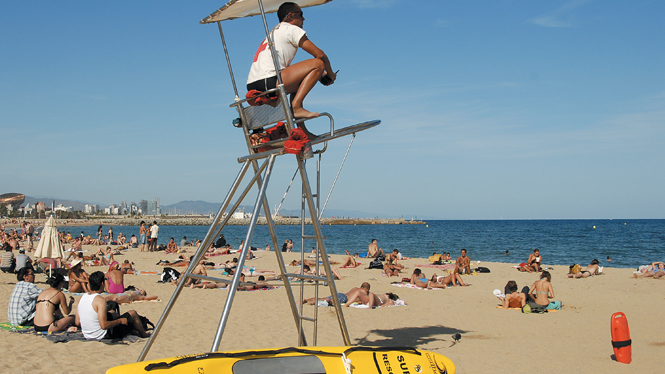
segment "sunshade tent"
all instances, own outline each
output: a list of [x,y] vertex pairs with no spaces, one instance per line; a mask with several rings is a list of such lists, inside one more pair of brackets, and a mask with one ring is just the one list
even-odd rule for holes
[[[257,0],[233,0],[228,3],[216,11],[200,21],[201,24],[212,23],[220,21],[228,20],[259,15],[262,14]],[[287,0],[263,0],[262,2],[265,13],[270,13],[277,12],[280,5]],[[333,0],[291,0],[302,8],[324,4]]]
[[64,258],[64,254],[58,231],[55,225],[55,220],[51,215],[46,222],[42,231],[40,240],[37,246],[35,254],[35,258],[47,258],[51,259],[56,258]]

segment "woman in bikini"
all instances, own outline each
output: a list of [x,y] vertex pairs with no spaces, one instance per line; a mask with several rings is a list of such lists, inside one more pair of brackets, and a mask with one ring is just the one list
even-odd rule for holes
[[36,302],[36,313],[34,319],[34,329],[38,332],[49,332],[62,331],[75,324],[75,315],[68,315],[71,312],[75,297],[69,296],[69,303],[67,303],[65,296],[61,291],[65,283],[65,279],[63,275],[55,272],[47,281],[50,287],[42,291],[39,295]]
[[105,277],[105,291],[112,294],[116,294],[123,293],[125,289],[124,284],[124,276],[123,272],[119,270],[119,265],[117,261],[113,261],[110,265]]
[[568,274],[567,277],[570,278],[585,278],[590,277],[590,276],[599,274],[599,260],[595,259],[593,259],[586,269],[578,273],[574,274]]
[[68,274],[69,281],[68,292],[90,292],[90,289],[88,281],[88,274],[82,268],[82,260],[76,258],[71,264]]
[[[136,301],[149,301],[158,300],[158,296],[147,296],[147,292],[145,290],[137,288],[131,285],[124,289],[122,293],[117,294],[115,298],[110,298],[118,303],[130,303]],[[107,296],[107,302],[109,299]]]
[[[464,282],[460,274],[454,272],[446,276],[437,277],[435,273],[430,282],[433,283],[440,284],[446,287],[451,287],[459,285],[462,286],[468,286]],[[436,288],[436,286],[433,287]]]
[[543,271],[541,274],[540,279],[534,283],[531,287],[529,292],[530,296],[534,299],[536,304],[543,306],[546,306],[547,309],[561,309],[562,305],[561,301],[552,301],[548,300],[555,297],[552,284],[551,283],[551,274],[547,271]]
[[424,273],[418,268],[414,269],[414,270],[410,280],[410,284],[412,284],[418,287],[423,288],[428,288],[429,282]]

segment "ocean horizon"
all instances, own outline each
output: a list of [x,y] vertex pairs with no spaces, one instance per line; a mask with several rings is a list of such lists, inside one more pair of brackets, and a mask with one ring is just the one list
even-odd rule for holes
[[[424,224],[380,225],[322,225],[325,247],[329,254],[366,253],[370,239],[377,239],[379,245],[384,251],[398,249],[404,256],[427,258],[434,252],[450,252],[454,259],[463,247],[473,261],[483,261],[513,263],[517,264],[525,261],[535,248],[539,248],[543,258],[543,264],[555,266],[578,264],[586,265],[595,257],[604,266],[626,268],[633,268],[655,261],[665,261],[665,219],[552,219],[548,220],[429,220]],[[160,228],[158,244],[166,244],[172,236],[178,244],[185,235],[189,241],[205,238],[209,226],[162,226]],[[276,230],[279,246],[287,239],[293,239],[296,248],[300,248],[301,227],[297,225],[277,225]],[[246,235],[247,226],[226,226],[223,231],[228,243],[237,248]],[[251,242],[253,247],[263,249],[267,244],[273,247],[267,225],[258,225]],[[58,228],[77,236],[80,232],[95,237],[98,225],[90,226],[71,226]],[[114,226],[115,235],[121,232],[128,237],[139,234],[138,226]],[[315,245],[314,240],[305,240],[305,249]],[[313,234],[312,226],[307,226],[305,234]],[[106,234],[110,225],[103,225],[103,229]],[[608,255],[612,261],[607,261]]]

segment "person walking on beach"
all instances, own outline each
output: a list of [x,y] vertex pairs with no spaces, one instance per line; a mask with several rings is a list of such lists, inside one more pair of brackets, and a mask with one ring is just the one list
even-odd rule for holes
[[152,251],[156,251],[157,246],[157,242],[159,230],[159,226],[158,226],[156,221],[152,221],[154,222],[150,228],[150,233],[151,239],[149,247],[149,251],[152,252]]
[[[310,112],[303,108],[303,100],[310,91],[322,77],[327,77],[326,85],[332,84],[336,79],[336,75],[326,54],[308,39],[306,32],[302,29],[305,18],[302,9],[296,4],[292,2],[285,2],[278,8],[277,15],[280,23],[271,31],[275,49],[278,55],[278,60],[281,77],[287,93],[291,94],[291,104],[293,112],[295,118],[311,118],[318,117],[318,113]],[[247,91],[256,90],[262,92],[276,87],[277,79],[271,50],[266,37],[259,47],[254,58],[247,81]],[[300,47],[313,56],[313,58],[290,65]],[[298,125],[308,136],[312,136],[302,123]]]
[[35,229],[33,225],[29,222],[26,222],[26,227],[27,245],[27,250],[32,252],[33,248],[33,243],[32,239]]
[[113,228],[114,227],[110,226],[108,232],[109,240],[109,244],[113,244],[111,243],[115,240],[113,240]]

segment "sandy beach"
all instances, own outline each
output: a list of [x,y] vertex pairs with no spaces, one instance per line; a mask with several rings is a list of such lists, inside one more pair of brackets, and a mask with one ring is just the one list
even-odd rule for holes
[[[535,371],[549,373],[576,370],[598,373],[604,372],[621,373],[654,372],[661,369],[660,356],[664,351],[665,341],[658,332],[665,327],[662,315],[665,305],[662,295],[663,280],[633,279],[632,269],[605,268],[603,274],[585,279],[566,279],[567,266],[554,266],[552,282],[556,296],[564,305],[562,310],[545,314],[524,314],[517,310],[498,309],[499,301],[491,292],[495,289],[502,289],[508,280],[515,280],[519,287],[529,286],[538,278],[537,274],[521,273],[507,263],[489,263],[473,257],[472,268],[478,259],[492,273],[463,276],[469,286],[440,290],[423,290],[397,287],[390,284],[398,279],[382,276],[382,270],[368,270],[366,260],[356,269],[339,269],[345,278],[336,282],[339,292],[345,292],[365,281],[370,282],[373,292],[396,292],[409,306],[368,309],[345,308],[345,317],[352,342],[359,345],[411,346],[440,353],[452,359],[459,373],[527,373]],[[101,373],[113,366],[135,362],[146,340],[127,345],[108,345],[97,342],[81,342],[53,343],[40,336],[0,331],[4,365],[7,371]],[[288,305],[285,290],[281,289],[237,293],[228,326],[221,343],[221,350],[267,348],[297,345],[296,327]],[[227,294],[226,290],[184,289],[147,358],[156,359],[209,351]],[[157,283],[158,275],[126,275],[125,284],[145,288],[150,295],[158,295],[162,301],[122,304],[121,311],[133,309],[156,323],[175,289],[173,285]],[[629,365],[613,362],[610,330],[610,316],[619,311],[626,313],[632,337],[633,362]],[[332,308],[319,308],[319,346],[342,345],[341,334]],[[127,258],[140,270],[162,270],[156,263],[161,259],[174,260],[177,256],[162,252],[150,253],[131,249],[115,258],[120,262]],[[16,282],[15,274],[0,275],[0,308],[6,312],[9,297]],[[258,251],[258,258],[245,263],[258,269],[278,270],[274,252]],[[408,268],[402,276],[407,277],[417,265],[428,263],[423,258],[400,261]],[[427,276],[444,273],[439,269],[421,268]],[[39,274],[35,280],[39,287],[46,288],[45,277]],[[210,257],[215,262],[230,260],[232,255]],[[285,253],[286,261],[300,258],[300,253]],[[86,267],[87,272],[106,271],[106,267]],[[462,333],[461,342],[454,344],[451,334]],[[313,296],[313,287],[305,286],[306,297]],[[322,286],[320,293],[327,297],[328,288]],[[98,247],[83,246],[89,253]],[[340,260],[344,256],[332,255],[333,260]],[[211,270],[210,275],[220,274]]]

